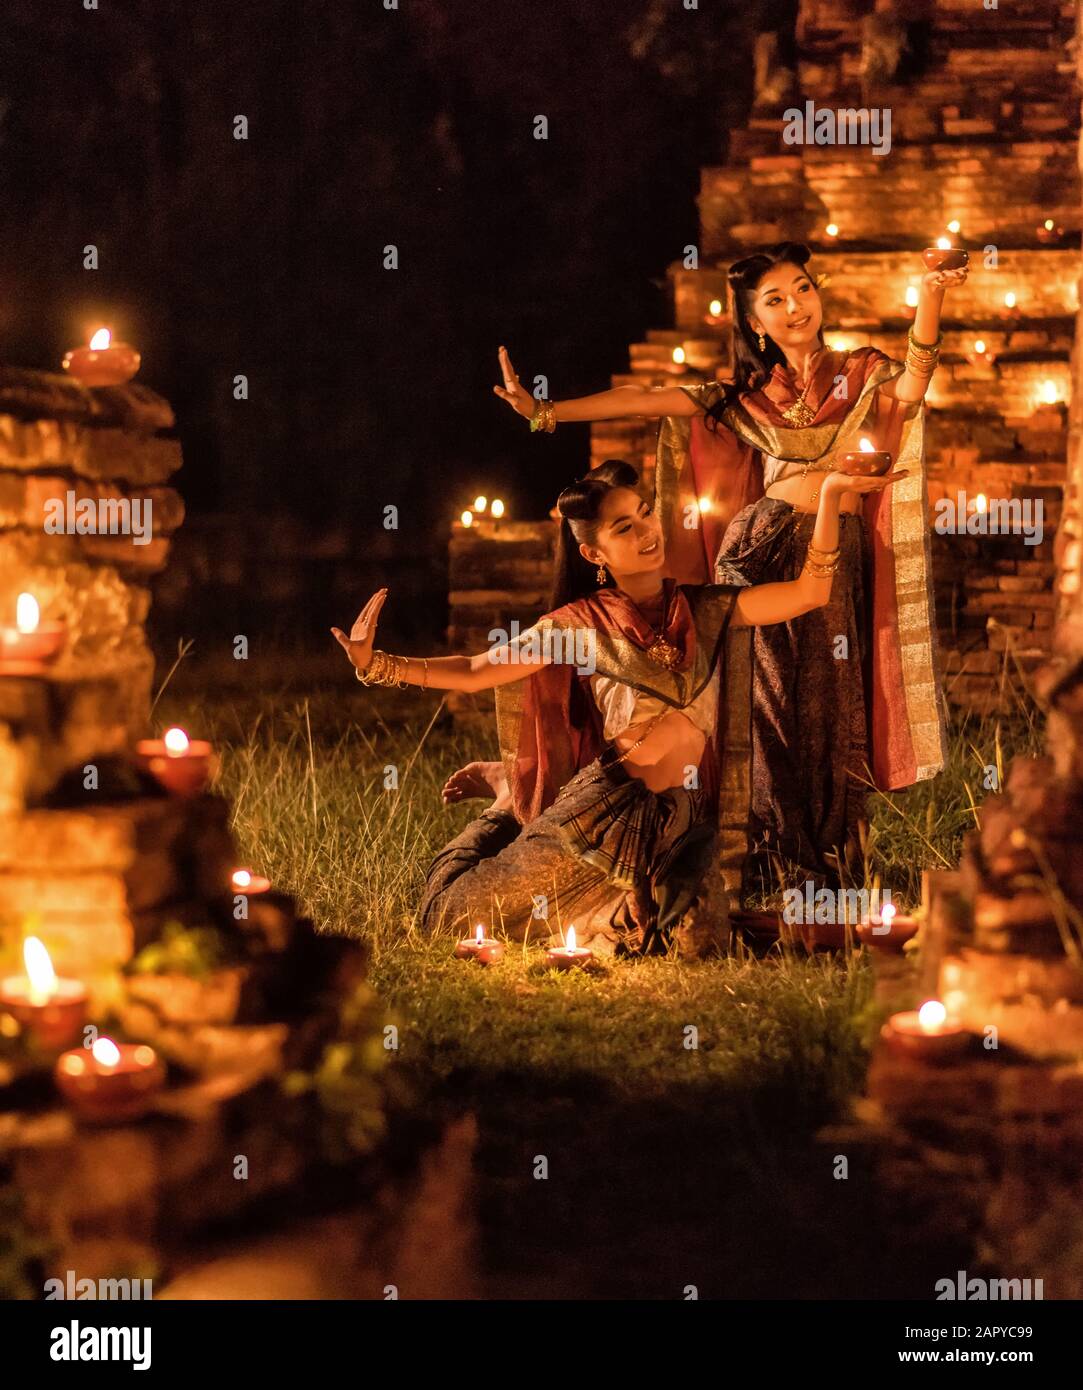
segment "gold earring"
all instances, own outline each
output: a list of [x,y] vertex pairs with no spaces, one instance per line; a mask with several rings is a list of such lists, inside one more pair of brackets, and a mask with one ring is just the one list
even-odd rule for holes
[[607,579],[607,572],[604,565],[600,563],[598,566],[596,576],[598,585],[600,586],[605,584]]
[[758,335],[758,345],[761,353],[765,352],[766,346],[766,340],[764,335],[761,331]]

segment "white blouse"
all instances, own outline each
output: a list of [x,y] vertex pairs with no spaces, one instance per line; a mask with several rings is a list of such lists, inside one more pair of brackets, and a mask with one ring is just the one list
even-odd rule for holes
[[591,690],[596,703],[604,718],[604,738],[609,742],[629,728],[643,723],[664,712],[678,712],[684,714],[707,738],[713,734],[718,710],[718,670],[717,665],[708,683],[696,698],[688,705],[679,709],[654,696],[647,694],[613,678],[597,674],[590,677]]

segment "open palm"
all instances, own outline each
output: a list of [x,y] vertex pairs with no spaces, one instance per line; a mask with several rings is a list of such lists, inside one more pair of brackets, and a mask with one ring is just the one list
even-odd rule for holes
[[499,364],[504,383],[504,387],[494,386],[493,391],[502,399],[508,402],[516,412],[529,419],[533,414],[537,403],[534,397],[520,383],[505,347],[501,346],[498,351]]
[[385,587],[373,595],[365,605],[354,622],[348,637],[341,629],[332,627],[331,632],[347,653],[351,662],[359,672],[364,672],[371,662],[378,618],[389,591]]

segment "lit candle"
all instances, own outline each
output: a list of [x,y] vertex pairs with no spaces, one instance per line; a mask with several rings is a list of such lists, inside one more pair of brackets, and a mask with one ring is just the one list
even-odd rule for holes
[[475,513],[484,513],[488,504],[488,500],[484,495],[480,495],[475,498],[473,505],[473,509]]
[[464,528],[468,528],[472,527],[474,519],[473,513],[469,510],[465,510],[461,513],[460,520],[461,524]]
[[686,356],[683,346],[677,346],[672,351],[672,361],[676,364],[685,364]]
[[876,922],[874,913],[872,920],[859,924],[856,929],[859,940],[882,949],[901,951],[906,942],[916,934],[918,924],[915,918],[897,913],[894,903],[884,903],[879,913],[880,922]]
[[988,507],[988,501],[986,495],[979,492],[974,499],[975,512],[980,514],[985,512]]
[[144,1112],[150,1100],[165,1083],[165,1066],[153,1048],[144,1044],[118,1044],[107,1038],[99,1038],[90,1049],[79,1048],[63,1053],[56,1063],[54,1078],[61,1093],[82,1119],[107,1123],[136,1118]]
[[63,647],[66,636],[66,625],[59,623],[41,624],[39,604],[32,594],[25,592],[18,595],[16,603],[16,621],[14,627],[6,626],[0,627],[0,674],[15,675],[37,675],[43,673],[47,665],[54,661]]
[[24,1030],[41,1048],[59,1052],[77,1042],[86,1021],[87,991],[80,981],[57,977],[47,950],[39,938],[28,935],[23,944],[25,975],[10,977],[0,981],[0,1009],[12,1015]]
[[492,501],[490,508],[490,512],[493,517],[497,519],[502,518],[505,513],[505,504],[501,499],[497,498]]
[[[947,231],[953,235],[958,235],[961,229],[961,224],[958,219],[954,219],[947,224]],[[938,240],[938,245],[940,244]]]
[[1052,218],[1047,218],[1036,230],[1036,237],[1041,244],[1054,244],[1060,240],[1063,235],[1063,228],[1056,225]]
[[838,225],[832,222],[828,224],[825,229],[827,236],[831,238],[836,238],[839,233]]
[[919,292],[917,286],[909,285],[905,291],[904,300],[908,317],[914,318],[919,298]]
[[190,740],[182,729],[174,727],[168,730],[162,739],[138,741],[135,749],[137,760],[168,790],[182,796],[196,795],[204,790],[217,764],[211,743],[203,740]]
[[723,306],[722,301],[716,298],[711,300],[708,309],[708,316],[712,321],[720,318],[723,313]]
[[547,961],[549,965],[558,969],[566,970],[586,966],[593,958],[593,952],[587,948],[577,947],[575,930],[574,926],[569,926],[566,936],[566,945],[549,948],[547,952]]
[[969,1048],[971,1037],[959,1024],[949,1019],[944,1005],[938,1000],[928,1000],[918,1009],[893,1015],[883,1027],[881,1035],[886,1045],[897,1054],[930,1062],[946,1060],[959,1055]]
[[93,334],[88,345],[68,352],[63,359],[63,369],[85,386],[96,387],[120,385],[131,379],[139,369],[141,359],[139,353],[129,345],[121,342],[113,343],[109,329],[103,327]]
[[974,341],[972,347],[967,354],[968,361],[973,365],[990,364],[994,361],[994,355],[989,351],[985,340],[979,338]]
[[503,957],[504,953],[503,943],[485,936],[484,928],[480,923],[476,928],[475,936],[461,939],[457,944],[453,953],[456,958],[471,960],[483,965],[495,963]]
[[712,509],[711,499],[707,496],[700,496],[697,500],[697,506],[698,510],[701,515],[706,515],[710,513]]
[[1044,404],[1053,404],[1057,403],[1059,396],[1058,388],[1056,382],[1050,379],[1048,379],[1042,382],[1041,393],[1041,399]]
[[967,267],[969,258],[967,251],[961,248],[953,247],[951,241],[946,237],[939,237],[935,247],[926,247],[922,254],[924,263],[928,271],[954,270]]
[[1015,311],[1017,304],[1017,297],[1014,292],[1010,291],[1005,293],[1003,302],[1006,308],[1010,311]]
[[258,875],[253,875],[249,869],[243,868],[234,871],[231,877],[231,882],[236,893],[248,896],[261,894],[270,890],[271,884],[268,878]]
[[889,452],[876,450],[869,438],[861,437],[859,450],[843,453],[839,461],[839,471],[847,474],[861,476],[879,476],[888,472],[892,463],[892,457]]

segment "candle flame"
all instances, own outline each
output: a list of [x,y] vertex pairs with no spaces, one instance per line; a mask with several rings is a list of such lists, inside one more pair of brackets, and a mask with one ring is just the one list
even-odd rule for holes
[[706,496],[702,496],[697,499],[697,505],[698,509],[701,514],[708,514],[711,510],[711,499]]
[[890,903],[885,903],[881,909],[881,923],[890,928],[896,914],[896,909],[894,905]]
[[111,1039],[102,1037],[93,1044],[91,1051],[95,1060],[99,1065],[109,1068],[115,1067],[120,1060],[120,1052],[116,1045]]
[[188,751],[190,744],[188,737],[184,731],[177,726],[166,731],[163,740],[167,756],[178,757],[185,755]]
[[862,452],[875,452],[874,446],[868,438],[861,437],[859,447]]
[[974,342],[974,349],[977,354],[984,354],[986,350],[986,345],[984,340],[979,339]]
[[1056,403],[1058,399],[1057,385],[1054,380],[1048,379],[1042,383],[1042,398],[1047,403]]
[[672,352],[672,359],[674,363],[682,364],[686,361],[685,349],[681,346],[676,346]]
[[29,997],[32,1004],[43,1005],[57,992],[57,977],[48,952],[44,944],[38,937],[29,936],[24,940],[23,951],[24,966],[30,985]]
[[711,315],[716,317],[721,315],[723,310],[723,306],[721,301],[717,299],[713,299],[709,305],[709,312]]
[[930,1033],[938,1031],[943,1025],[947,1018],[947,1011],[943,1003],[938,1000],[929,1000],[922,1005],[918,1012],[919,1024],[923,1032]]
[[1004,303],[1007,308],[1011,309],[1015,307],[1017,302],[1017,298],[1014,292],[1008,291],[1004,296]]
[[28,634],[36,631],[39,625],[40,617],[40,607],[34,596],[25,592],[18,595],[16,606],[16,624],[20,633]]
[[108,328],[102,327],[94,333],[90,339],[89,345],[92,350],[103,350],[109,348],[111,341],[111,334]]
[[834,223],[828,223],[825,229],[827,235],[831,237],[837,237],[839,230],[838,225]]
[[484,940],[484,929],[483,925],[479,924],[476,927],[476,943],[480,946]]
[[913,286],[908,286],[905,292],[905,302],[907,306],[913,308],[917,306],[919,297],[917,288]]
[[233,873],[232,878],[233,885],[238,888],[246,888],[250,886],[252,879],[252,873],[247,869],[238,869]]
[[1047,218],[1044,222],[1044,228],[1049,231],[1053,230],[1054,226],[1054,222],[1052,218]]
[[566,946],[569,951],[576,951],[576,935],[574,926],[569,926],[566,935]]
[[469,510],[464,510],[461,514],[460,521],[464,528],[472,527],[474,518],[473,513]]
[[952,219],[947,225],[948,232],[954,235],[958,234],[960,232],[961,226],[959,219]]
[[943,250],[952,249],[950,238],[942,236],[937,239],[937,248]]
[[475,499],[473,505],[473,510],[478,513],[484,512],[488,504],[488,499],[483,495],[478,495]]
[[982,493],[978,493],[975,499],[975,510],[979,513],[983,513],[987,510],[988,502],[986,495]]
[[497,498],[492,501],[490,508],[491,515],[495,518],[499,518],[503,516],[505,512],[505,504],[501,499]]

